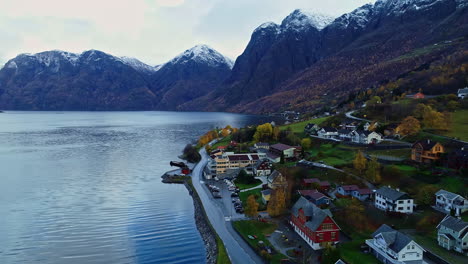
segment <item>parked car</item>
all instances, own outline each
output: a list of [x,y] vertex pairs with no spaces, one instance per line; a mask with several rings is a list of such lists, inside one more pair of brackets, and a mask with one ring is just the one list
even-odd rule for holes
[[236,193],[232,193],[231,196],[232,197],[238,197],[240,196]]

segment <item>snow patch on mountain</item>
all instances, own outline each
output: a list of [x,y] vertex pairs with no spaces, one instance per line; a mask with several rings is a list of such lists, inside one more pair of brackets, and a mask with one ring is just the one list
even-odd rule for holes
[[281,30],[280,25],[277,24],[273,22],[267,22],[262,24],[255,29],[253,33],[254,34],[261,32],[265,32],[268,30],[270,30],[277,34],[281,33]]
[[211,66],[217,66],[225,64],[232,69],[234,64],[232,60],[224,56],[212,48],[206,45],[197,45],[192,48],[185,51],[167,63],[165,64],[183,64],[189,62],[187,61],[192,61],[204,63]]
[[374,7],[387,15],[394,14],[399,15],[403,14],[408,11],[413,10],[419,10],[428,8],[434,5],[439,2],[445,1],[447,0],[379,0],[375,3]]
[[343,28],[347,28],[352,27],[356,29],[364,28],[368,23],[372,15],[373,9],[374,6],[371,4],[367,4],[363,6],[356,9],[350,13],[345,14],[338,18],[333,22],[333,25],[337,25]]
[[137,59],[136,58],[128,57],[126,57],[124,56],[119,58],[123,63],[129,66],[130,66],[136,70],[141,71],[151,72],[155,72],[159,69],[157,68],[144,63]]
[[314,13],[308,12],[300,9],[296,9],[282,21],[281,27],[285,30],[289,30],[302,31],[313,27],[320,31],[328,25],[333,22],[334,18],[330,16],[324,14]]

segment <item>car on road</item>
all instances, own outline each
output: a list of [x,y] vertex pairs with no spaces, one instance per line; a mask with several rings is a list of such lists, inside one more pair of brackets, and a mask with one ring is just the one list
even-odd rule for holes
[[234,193],[231,194],[231,197],[239,197],[239,195],[238,194],[234,192]]
[[212,193],[214,198],[218,199],[222,198],[222,195],[218,192],[214,192]]

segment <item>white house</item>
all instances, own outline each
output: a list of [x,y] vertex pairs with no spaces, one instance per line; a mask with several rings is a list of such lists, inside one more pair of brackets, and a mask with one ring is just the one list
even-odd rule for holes
[[386,186],[384,186],[376,191],[375,196],[375,207],[381,210],[393,212],[396,212],[408,214],[413,213],[414,205],[414,200],[409,197],[409,195],[396,189],[396,190]]
[[458,98],[463,99],[468,97],[468,87],[462,89],[458,89]]
[[361,131],[355,130],[351,132],[349,138],[350,136],[351,141],[358,144],[373,144],[380,143],[382,140],[382,135],[376,132],[370,131]]
[[346,129],[341,129],[339,130],[338,131],[338,136],[340,140],[345,141],[351,141],[351,136],[352,130]]
[[402,264],[402,263],[409,264],[425,263],[423,257],[425,250],[413,240],[404,234],[391,228],[387,225],[384,224],[372,234],[372,239],[366,240],[366,244],[370,247],[372,254],[383,263]]
[[322,127],[317,133],[318,136],[322,138],[329,139],[335,139],[337,136],[338,138],[338,133],[337,129],[330,127]]
[[440,246],[448,250],[453,250],[465,255],[468,256],[468,223],[460,219],[447,215],[441,222],[437,227],[438,231],[438,236],[437,238],[439,246]]
[[468,211],[468,200],[465,198],[457,194],[443,190],[439,190],[435,195],[436,197],[436,201],[435,208],[446,212],[446,213],[450,213],[451,209],[455,211],[455,215],[458,216],[466,211]]
[[259,177],[260,176],[269,176],[272,172],[272,165],[268,159],[263,159],[265,160],[259,160],[255,166],[253,170],[254,174],[255,175]]

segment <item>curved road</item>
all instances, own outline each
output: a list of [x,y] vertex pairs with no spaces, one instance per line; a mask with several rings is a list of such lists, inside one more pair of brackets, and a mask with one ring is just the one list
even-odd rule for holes
[[232,263],[239,264],[263,263],[262,259],[255,253],[252,249],[233,228],[229,217],[224,214],[222,209],[218,206],[202,181],[202,177],[203,171],[208,161],[208,157],[204,148],[200,152],[202,159],[193,170],[192,176],[193,180],[193,184],[200,197],[209,220],[223,242],[225,246]]
[[348,118],[361,121],[365,121],[370,122],[370,120],[365,119],[356,117],[352,115],[355,111],[356,110],[345,113],[345,116]]

